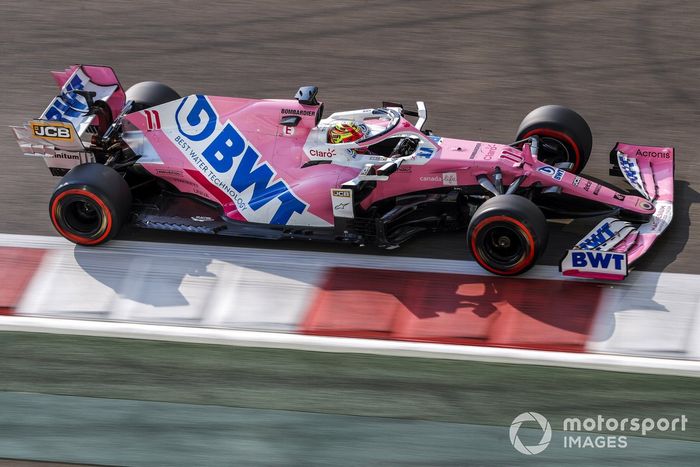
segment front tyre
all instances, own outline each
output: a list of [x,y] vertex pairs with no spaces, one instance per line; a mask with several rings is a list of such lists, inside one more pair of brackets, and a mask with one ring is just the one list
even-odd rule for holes
[[548,236],[548,230],[545,217],[538,207],[528,199],[517,195],[500,195],[488,200],[477,209],[469,224],[467,236],[471,253],[477,262],[485,269],[495,274],[509,276],[520,274],[531,268],[536,262],[546,247]]
[[51,220],[58,233],[67,239],[77,244],[91,246],[103,243],[115,236],[129,216],[131,205],[131,192],[125,180],[113,169],[100,164],[91,163],[76,166],[62,178],[51,199],[49,207]]
[[592,148],[592,135],[589,125],[578,113],[566,107],[555,105],[547,105],[533,110],[521,121],[515,140],[520,140],[535,136],[539,136],[541,143],[539,149],[539,160],[551,165],[563,162],[572,163],[571,173],[580,173],[588,161]]

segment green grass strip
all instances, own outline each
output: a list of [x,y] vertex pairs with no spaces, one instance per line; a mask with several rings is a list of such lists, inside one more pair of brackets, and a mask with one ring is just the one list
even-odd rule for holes
[[159,401],[429,420],[507,426],[520,412],[535,411],[548,417],[554,429],[560,429],[564,417],[665,417],[672,418],[685,414],[689,420],[686,432],[655,432],[649,436],[700,441],[700,378],[649,375],[551,367],[301,351],[33,333],[0,332],[0,390],[123,399]]

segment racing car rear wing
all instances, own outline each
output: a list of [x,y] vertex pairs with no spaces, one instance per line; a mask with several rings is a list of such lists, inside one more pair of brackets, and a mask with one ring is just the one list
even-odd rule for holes
[[668,227],[673,217],[675,152],[673,147],[662,147],[640,146],[621,143],[617,143],[611,152],[612,175],[622,176],[643,198],[642,202],[650,203],[655,209],[648,222],[639,224],[611,217],[604,219],[572,249],[568,251],[560,265],[563,275],[598,279],[621,280],[626,277],[629,266],[642,256]]
[[[120,113],[125,103],[125,94],[112,68],[104,66],[74,65],[63,71],[51,72],[60,89],[59,93],[50,103],[38,119],[32,120],[21,126],[12,127],[24,155],[43,157],[53,175],[64,175],[71,167],[94,160],[93,155],[85,148],[90,146],[93,136],[99,127],[108,125],[114,117]],[[101,113],[94,110],[102,109]]]

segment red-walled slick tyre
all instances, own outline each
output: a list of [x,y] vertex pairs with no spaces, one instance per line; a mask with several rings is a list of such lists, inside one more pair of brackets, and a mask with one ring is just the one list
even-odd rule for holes
[[76,166],[62,178],[50,201],[50,216],[55,229],[65,238],[77,244],[90,246],[101,244],[115,236],[129,216],[131,204],[131,193],[128,185],[121,175],[111,168],[100,164],[91,163]]
[[485,269],[495,274],[510,276],[523,273],[532,267],[545,249],[548,237],[548,230],[545,217],[536,205],[524,197],[516,195],[501,195],[490,199],[479,207],[470,221],[467,235],[471,252],[476,261]]
[[590,128],[585,120],[576,112],[566,107],[555,105],[547,105],[536,109],[531,112],[522,120],[515,139],[520,140],[537,135],[540,139],[538,159],[551,165],[562,162],[570,162],[574,166],[569,170],[574,173],[580,173],[588,161],[592,147],[592,136]]

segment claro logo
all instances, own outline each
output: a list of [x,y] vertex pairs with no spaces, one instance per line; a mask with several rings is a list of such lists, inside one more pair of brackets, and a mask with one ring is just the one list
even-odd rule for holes
[[313,157],[333,158],[336,154],[334,149],[330,149],[325,151],[323,150],[312,149],[309,151],[309,155]]

